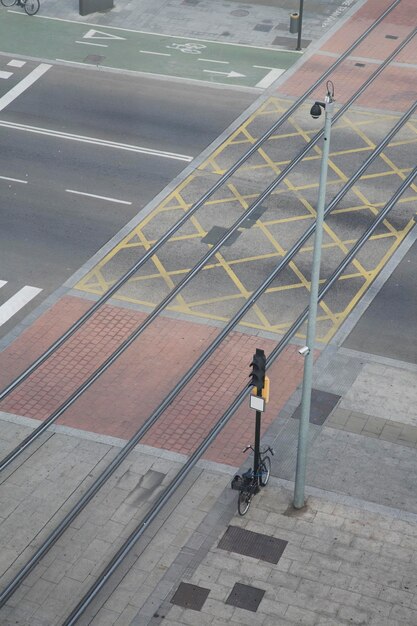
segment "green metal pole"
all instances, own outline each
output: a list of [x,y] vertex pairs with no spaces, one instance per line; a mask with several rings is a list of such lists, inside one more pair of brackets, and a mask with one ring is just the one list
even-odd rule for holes
[[312,381],[318,298],[323,228],[325,203],[331,125],[334,106],[333,94],[328,93],[324,101],[325,115],[325,121],[323,150],[321,166],[314,247],[309,310],[306,345],[309,351],[305,354],[301,409],[299,428],[296,473],[293,506],[297,509],[303,508],[305,501],[305,481],[307,457]]

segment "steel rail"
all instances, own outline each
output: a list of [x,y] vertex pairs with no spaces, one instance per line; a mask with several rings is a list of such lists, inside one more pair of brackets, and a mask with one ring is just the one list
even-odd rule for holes
[[[60,406],[33,431],[14,448],[9,454],[0,461],[0,473],[15,459],[72,405],[117,359],[146,329],[158,316],[161,312],[195,276],[204,266],[207,262],[233,234],[236,230],[258,207],[284,179],[288,174],[318,142],[325,132],[322,128],[300,152],[282,171],[278,176],[255,201],[212,247],[165,298],[161,301],[141,324],[131,334]],[[417,32],[416,27],[372,74],[334,116],[334,122],[338,120],[383,71],[401,50],[410,42]]]
[[[251,296],[193,365],[165,399],[144,423],[93,483],[79,500],[67,514],[10,582],[0,595],[0,607],[4,605],[21,583],[29,574],[95,495],[138,443],[159,418],[173,400],[182,390],[204,363],[213,353],[229,332],[233,329],[281,271],[287,266],[315,230],[314,222],[262,284]],[[407,121],[417,107],[416,102],[396,124],[352,177],[339,192],[326,209],[325,216],[327,216],[361,176],[370,164],[375,160],[397,132]]]
[[272,127],[265,132],[207,192],[188,210],[186,214],[169,229],[144,255],[140,260],[136,263],[104,294],[59,338],[41,355],[6,387],[0,393],[0,402],[20,384],[43,363],[66,341],[108,300],[146,263],[173,234],[178,231],[199,208],[242,166],[258,149],[291,115],[311,94],[318,85],[323,82],[378,25],[397,7],[401,0],[395,0],[379,17],[376,21],[367,28],[362,34],[313,84],[301,97],[297,99]]
[[[184,480],[194,466],[230,419],[238,407],[251,390],[246,385],[241,392],[212,429],[208,435],[190,457],[163,493],[122,545],[97,579],[63,623],[63,626],[73,626],[83,614],[143,534]],[[415,167],[394,194],[374,221],[356,243],[348,254],[325,283],[319,292],[318,300],[321,300],[372,234],[381,222],[393,208],[398,200],[417,175],[417,167]],[[307,318],[309,307],[307,307],[275,348],[267,360],[267,366],[270,366],[286,346]]]

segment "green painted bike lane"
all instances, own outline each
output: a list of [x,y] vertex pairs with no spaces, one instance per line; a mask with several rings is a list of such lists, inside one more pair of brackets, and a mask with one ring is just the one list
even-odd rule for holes
[[299,59],[300,53],[224,43],[147,33],[131,30],[38,16],[30,18],[22,13],[2,9],[0,23],[0,52],[31,57],[149,73],[233,85],[265,88]]

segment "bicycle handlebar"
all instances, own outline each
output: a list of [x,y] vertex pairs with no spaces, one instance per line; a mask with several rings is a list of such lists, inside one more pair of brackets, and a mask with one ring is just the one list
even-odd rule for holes
[[[265,454],[266,452],[270,452],[273,457],[275,453],[273,449],[269,446],[263,450],[259,450],[261,454]],[[251,444],[248,444],[242,451],[242,453],[244,453],[248,450],[251,449],[254,453],[254,449]]]

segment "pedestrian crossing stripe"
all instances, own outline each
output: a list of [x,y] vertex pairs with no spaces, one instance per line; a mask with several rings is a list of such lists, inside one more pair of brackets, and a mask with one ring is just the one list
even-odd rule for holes
[[[0,307],[0,326],[7,322],[12,317],[43,290],[39,288],[30,286],[24,286],[5,302]],[[6,285],[8,281],[0,280],[0,288]]]

